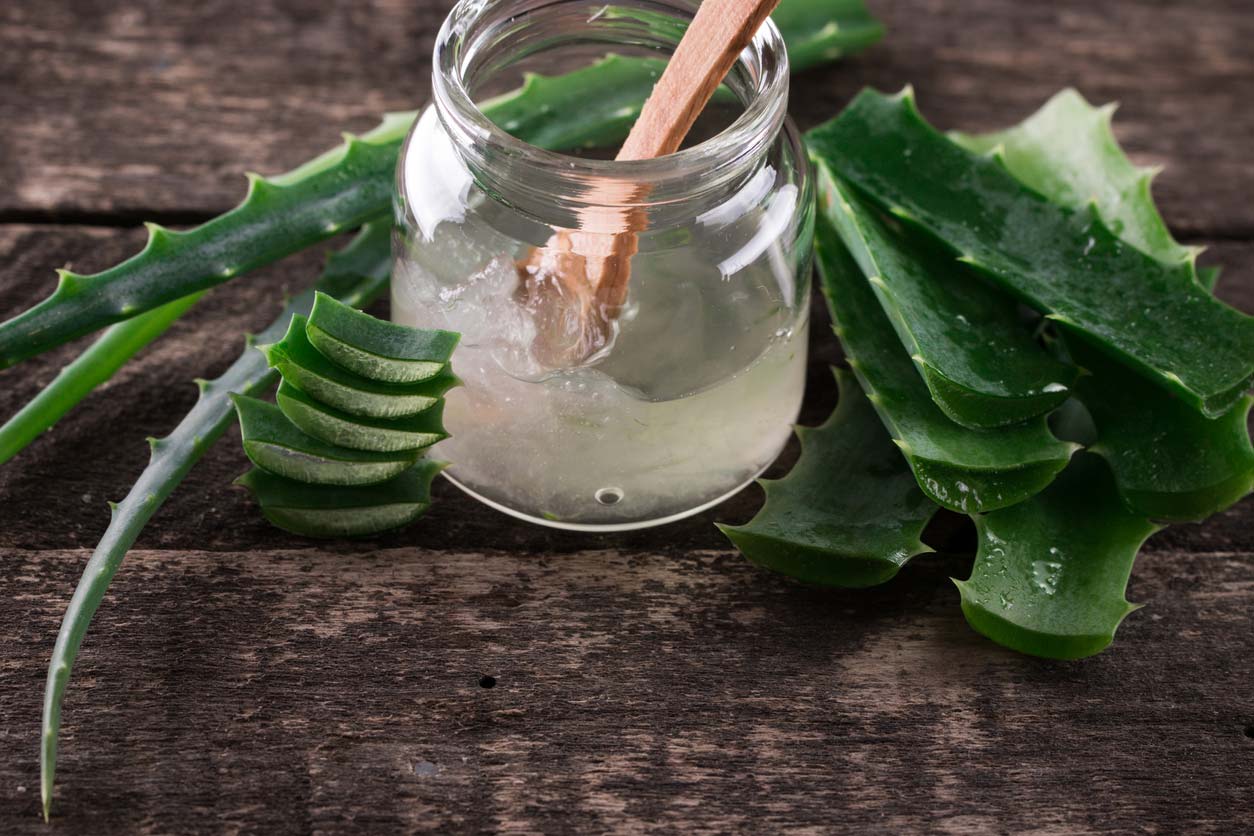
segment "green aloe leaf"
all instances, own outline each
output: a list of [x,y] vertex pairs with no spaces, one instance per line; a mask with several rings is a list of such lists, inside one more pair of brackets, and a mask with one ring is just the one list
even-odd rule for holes
[[856,381],[846,372],[835,370],[840,392],[837,408],[821,427],[796,429],[802,448],[801,458],[785,479],[761,481],[766,494],[765,506],[748,523],[738,526],[719,525],[734,545],[754,564],[814,584],[847,587],[867,587],[888,581],[911,557],[932,551],[918,539],[937,508],[919,489],[910,470]]
[[284,415],[303,432],[330,444],[366,451],[395,452],[416,450],[430,446],[447,437],[443,424],[443,399],[437,399],[432,406],[417,414],[400,418],[375,418],[349,414],[322,403],[301,390],[285,376],[277,391],[277,403]]
[[367,417],[390,419],[413,415],[428,409],[457,382],[457,378],[445,367],[435,376],[417,383],[399,384],[379,382],[347,370],[328,359],[308,340],[305,317],[295,316],[281,342],[258,346],[272,367],[278,369],[285,381],[289,381],[315,399],[344,412]]
[[933,243],[885,217],[837,179],[820,154],[815,154],[820,190],[829,218],[873,287],[883,309],[921,373],[937,405],[954,421],[978,429],[1014,424],[1047,413],[1066,399],[1076,371],[1054,358],[1034,340],[1013,299],[992,288]]
[[1168,264],[1193,263],[1201,248],[1179,245],[1171,235],[1152,199],[1151,186],[1158,168],[1138,168],[1125,155],[1111,131],[1114,104],[1095,109],[1074,89],[1063,89],[1041,108],[1019,124],[1005,130],[976,135],[954,132],[949,135],[955,142],[973,152],[994,155],[1017,179],[1056,203],[1078,210],[1093,204],[1112,232],[1142,251]]
[[1059,659],[1074,659],[1095,654],[1109,645],[1120,622],[1135,608],[1123,597],[1133,564],[1141,545],[1157,528],[1144,518],[1129,512],[1120,501],[1109,468],[1100,458],[1081,453],[1047,490],[1023,503],[976,518],[980,546],[970,580],[955,582],[960,590],[964,615],[974,629],[996,642],[1023,653]]
[[[1083,341],[1070,339],[1066,346],[1073,359],[1090,373],[1079,381],[1076,392],[1096,423],[1097,437],[1091,450],[1108,461],[1123,499],[1134,512],[1154,519],[1180,521],[1200,519],[1230,506],[1254,489],[1254,454],[1246,422],[1252,400],[1247,396],[1220,417],[1208,418],[1165,390],[1151,384]],[[1193,264],[1198,249],[1176,244],[1153,203],[1149,186],[1155,171],[1134,167],[1111,133],[1111,107],[1094,108],[1073,90],[1061,92],[1020,125],[995,133],[976,136],[957,134],[954,140],[973,150],[995,150],[1009,172],[1054,202],[1077,210],[1091,202],[1126,242],[1165,262]],[[1218,269],[1199,270],[1198,281],[1205,289],[1213,287]]]
[[786,43],[791,70],[797,72],[834,60],[872,45],[884,37],[885,27],[872,16],[863,0],[821,0],[817,2],[781,0],[770,17],[779,28]]
[[391,383],[415,383],[426,380],[444,370],[460,336],[453,332],[410,328],[377,318],[340,303],[326,294],[317,294],[305,329],[308,340],[320,353],[338,365],[369,379]]
[[955,423],[938,408],[899,340],[867,281],[828,220],[831,207],[823,207],[816,225],[816,249],[824,292],[852,369],[913,471],[919,485],[932,500],[949,509],[964,512],[987,511],[1015,504],[1040,491],[1064,468],[1076,446],[1051,436],[1044,418],[993,430],[973,430]]
[[420,454],[418,450],[386,453],[356,450],[327,443],[304,433],[287,419],[276,405],[243,395],[235,395],[233,400],[240,422],[244,450],[249,459],[258,467],[276,475],[308,483],[348,486],[378,483],[396,476],[414,464]]
[[433,478],[447,465],[423,458],[399,475],[378,484],[351,486],[312,485],[275,475],[259,468],[252,469],[235,482],[247,488],[258,502],[265,517],[274,525],[300,536],[323,538],[363,536],[406,525],[421,516],[430,505],[430,488]]
[[968,151],[935,130],[919,114],[909,90],[895,98],[865,90],[840,116],[808,134],[810,145],[837,173],[894,215],[932,234],[999,286],[1045,313],[1066,330],[1105,348],[1151,379],[1213,417],[1234,406],[1254,378],[1254,320],[1213,298],[1195,282],[1190,264],[1169,265],[1123,242],[1091,211],[1077,211],[1052,203],[1021,183],[997,161]]
[[[197,381],[201,393],[195,405],[166,438],[150,440],[151,456],[148,464],[123,501],[113,506],[109,526],[89,559],[65,613],[50,660],[44,695],[41,744],[41,794],[45,820],[49,814],[56,763],[57,741],[61,717],[61,704],[79,647],[111,581],[140,532],[208,448],[225,431],[233,416],[230,394],[257,392],[272,384],[277,375],[248,341],[243,352],[223,375],[212,381]],[[385,288],[391,265],[390,223],[368,224],[346,249],[331,257],[316,287],[353,305],[365,305]],[[261,339],[278,339],[294,314],[310,311],[313,300],[312,288],[291,300],[276,320],[260,335]]]

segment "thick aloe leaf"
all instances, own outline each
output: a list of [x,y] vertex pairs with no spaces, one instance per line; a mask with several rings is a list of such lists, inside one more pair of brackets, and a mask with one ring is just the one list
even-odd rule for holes
[[802,448],[801,458],[785,479],[761,481],[766,494],[765,505],[752,520],[742,526],[718,526],[734,545],[754,564],[814,584],[847,587],[867,587],[888,581],[911,557],[932,551],[918,539],[937,508],[919,489],[910,470],[857,383],[849,373],[836,370],[841,395],[836,410],[821,427],[796,429]]
[[356,450],[326,443],[303,432],[288,420],[277,406],[248,396],[237,395],[233,399],[240,421],[244,451],[256,466],[276,475],[308,483],[348,486],[378,483],[396,476],[414,464],[421,451],[407,451],[388,453]]
[[53,425],[99,385],[109,379],[127,361],[169,328],[184,312],[198,301],[203,294],[193,294],[112,326],[86,350],[62,369],[49,385],[0,427],[0,464],[6,462]]
[[1254,320],[1215,299],[1196,283],[1189,264],[1168,265],[1119,240],[1092,211],[1076,211],[1054,204],[1021,183],[997,161],[966,150],[932,128],[920,116],[909,91],[893,98],[865,90],[838,118],[807,134],[811,147],[845,180],[900,218],[933,234],[997,285],[1045,313],[1063,328],[1104,347],[1151,379],[1215,417],[1233,406],[1254,379]]
[[1135,608],[1123,597],[1135,558],[1143,542],[1158,528],[1145,519],[1128,511],[1120,500],[1107,465],[1095,456],[1080,453],[1049,488],[1022,504],[975,518],[980,546],[970,579],[956,582],[961,593],[963,613],[972,627],[992,640],[1023,653],[1059,659],[1078,658],[1095,654],[1109,645],[1122,619]]
[[283,339],[276,343],[259,346],[270,365],[278,369],[283,378],[324,404],[353,415],[390,419],[413,415],[428,409],[458,381],[447,367],[434,376],[417,383],[399,384],[377,382],[343,368],[328,359],[311,344],[307,336],[305,317],[297,316],[292,321]]
[[265,517],[276,526],[300,536],[324,538],[364,536],[406,525],[421,516],[430,505],[430,488],[432,480],[446,465],[432,460],[422,459],[399,475],[381,483],[351,487],[307,484],[254,468],[239,478],[236,483],[247,488],[258,502]]
[[1046,487],[1063,468],[1077,445],[1060,441],[1050,434],[1044,418],[993,430],[971,430],[952,421],[936,406],[864,277],[827,218],[830,206],[820,210],[816,228],[816,248],[823,288],[850,365],[875,408],[912,468],[920,488],[939,505],[961,512],[987,511],[1019,503]]
[[[126,554],[146,524],[218,436],[227,428],[233,416],[230,394],[257,392],[272,384],[278,376],[249,342],[240,356],[223,375],[212,381],[197,381],[201,392],[196,404],[166,438],[150,440],[151,460],[123,501],[113,506],[110,524],[88,562],[65,613],[50,660],[43,707],[41,750],[41,794],[45,820],[50,810],[62,700],[76,656],[91,619]],[[365,305],[385,288],[391,264],[390,223],[382,222],[367,226],[344,251],[331,257],[317,287],[351,305]],[[309,312],[313,301],[313,289],[296,296],[258,338],[275,340],[285,331],[293,314]]]
[[985,428],[1015,424],[1050,411],[1067,398],[1076,371],[1051,356],[1035,340],[1024,323],[1015,300],[994,289],[930,241],[885,217],[831,173],[821,155],[816,153],[821,197],[828,218],[872,285],[885,313],[922,375],[937,405],[952,419],[968,427]]
[[1077,210],[1093,204],[1111,231],[1140,250],[1169,264],[1192,263],[1200,249],[1176,243],[1152,200],[1151,187],[1158,168],[1138,168],[1125,156],[1110,127],[1115,105],[1094,108],[1074,89],[1064,89],[1049,100],[1039,111],[1007,130],[975,135],[954,132],[949,135],[955,142],[973,152],[991,154],[1000,160],[1015,177],[1052,201]]
[[388,383],[415,383],[433,377],[445,368],[460,336],[453,332],[411,328],[379,319],[340,303],[326,294],[317,294],[305,331],[309,341],[322,354],[338,365],[367,378]]
[[443,424],[443,400],[439,399],[429,408],[415,415],[392,419],[365,417],[343,412],[316,400],[296,386],[285,376],[277,392],[277,402],[284,415],[305,433],[328,443],[358,450],[385,452],[410,451],[428,447],[447,437]]
[[286,174],[270,179],[250,174],[248,195],[237,208],[194,229],[178,233],[150,223],[148,243],[140,253],[115,267],[91,276],[62,271],[55,293],[37,305],[0,326],[0,367],[5,367],[97,329],[218,284],[377,217],[389,209],[392,179],[399,147],[412,120],[412,113],[389,115],[378,128],[360,137],[349,137],[343,146]]
[[[1244,396],[1235,408],[1216,418],[1207,418],[1168,392],[1151,384],[1080,340],[1070,340],[1067,347],[1074,360],[1092,374],[1080,380],[1076,390],[1095,422],[1097,436],[1091,450],[1107,459],[1126,504],[1136,513],[1156,519],[1172,521],[1199,520],[1231,505],[1254,489],[1254,455],[1246,423],[1252,399]],[[975,150],[1001,148],[1001,159],[1011,173],[1056,203],[1078,210],[1093,200],[1102,216],[1125,241],[1164,261],[1192,264],[1197,250],[1175,243],[1150,197],[1151,170],[1137,169],[1124,154],[1110,131],[1111,107],[1094,108],[1074,91],[1063,91],[1023,123],[1004,131],[979,136],[955,135],[956,141]],[[1219,271],[1210,268],[1198,271],[1198,282],[1209,291]]]

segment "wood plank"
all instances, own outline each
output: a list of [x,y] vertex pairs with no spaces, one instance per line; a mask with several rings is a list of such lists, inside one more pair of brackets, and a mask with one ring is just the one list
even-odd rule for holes
[[[242,170],[282,171],[336,142],[340,129],[365,130],[383,110],[413,108],[425,99],[431,43],[448,3],[387,0],[335,5],[304,0],[223,0],[193,4],[50,0],[0,6],[0,85],[10,93],[0,97],[0,184],[0,216],[220,212],[243,196]],[[1044,4],[983,0],[957,10],[939,0],[880,0],[871,4],[890,29],[882,45],[837,67],[811,72],[794,83],[793,111],[805,126],[834,115],[864,83],[891,90],[914,82],[924,111],[943,127],[990,128],[1020,119],[1062,86],[1075,85],[1095,101],[1122,100],[1117,129],[1139,162],[1168,164],[1157,191],[1171,224],[1190,236],[1242,237],[1254,234],[1254,204],[1246,198],[1254,173],[1249,147],[1254,131],[1254,19],[1245,0],[1209,0],[1186,4],[1141,0],[1107,3],[1066,0]]]
[[[1247,629],[1254,554],[1161,552],[1144,561],[1130,595],[1149,606],[1128,618],[1112,651],[1081,663],[1056,663],[1019,656],[985,641],[964,625],[948,575],[964,572],[961,559],[923,558],[885,588],[821,593],[769,576],[726,553],[579,552],[556,557],[343,546],[328,550],[134,553],[111,593],[78,662],[67,700],[55,825],[66,831],[108,834],[234,830],[291,833],[496,831],[514,833],[684,832],[990,833],[1237,832],[1248,817],[1254,782],[1254,710],[1247,687],[1254,676],[1254,633]],[[6,833],[45,833],[37,813],[37,716],[46,655],[83,552],[7,552],[0,604],[0,779]]]

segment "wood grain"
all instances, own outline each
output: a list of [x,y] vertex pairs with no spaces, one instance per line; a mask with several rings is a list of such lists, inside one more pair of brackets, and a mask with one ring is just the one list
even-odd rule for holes
[[[221,336],[261,327],[319,268],[313,252],[221,287],[51,433],[0,471],[0,833],[684,832],[689,833],[1243,833],[1254,814],[1254,501],[1199,525],[1173,527],[1153,537],[1138,564],[1128,596],[1149,606],[1129,617],[1111,651],[1081,663],[1050,663],[1004,652],[965,627],[949,577],[966,574],[973,537],[967,522],[945,515],[926,536],[948,554],[919,560],[887,587],[853,593],[812,591],[756,570],[730,551],[711,521],[745,521],[761,502],[756,488],[683,524],[612,537],[555,532],[508,521],[441,484],[432,516],[399,535],[329,546],[287,536],[266,525],[228,481],[246,467],[234,432],[216,446],[155,519],[122,569],[84,646],[69,692],[55,820],[47,829],[37,819],[37,730],[44,670],[59,618],[88,553],[108,520],[103,502],[124,492],[147,457],[142,436],[167,431],[195,399],[189,379],[221,372],[239,349]],[[242,170],[283,171],[389,110],[422,102],[432,37],[448,6],[431,0],[212,0],[198,4],[52,0],[0,6],[0,317],[46,295],[56,266],[99,269],[138,249],[144,238],[134,225],[151,212],[176,223],[226,209],[243,195]],[[943,127],[992,128],[1021,119],[1061,86],[1074,85],[1093,101],[1122,100],[1115,129],[1139,162],[1168,165],[1155,188],[1170,225],[1227,267],[1219,295],[1254,313],[1254,108],[1254,19],[1245,0],[1080,2],[871,0],[890,33],[867,54],[793,80],[792,111],[804,127],[831,116],[864,83],[890,90],[914,82],[924,112]],[[817,423],[835,404],[827,366],[841,356],[817,305],[804,423]],[[13,412],[73,354],[73,345],[0,374],[0,418]]]

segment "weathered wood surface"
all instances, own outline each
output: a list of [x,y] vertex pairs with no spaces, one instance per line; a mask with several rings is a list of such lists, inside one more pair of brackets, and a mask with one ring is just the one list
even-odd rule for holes
[[[1047,663],[1004,652],[966,629],[948,576],[966,573],[971,531],[950,517],[928,535],[952,555],[921,560],[888,587],[853,594],[811,591],[754,570],[729,551],[711,520],[746,520],[761,499],[754,489],[687,523],[612,538],[560,533],[514,523],[441,486],[432,516],[407,532],[363,543],[317,546],[270,529],[228,483],[245,464],[233,436],[218,445],[156,518],[125,565],[85,645],[68,695],[55,831],[93,833],[245,831],[275,833],[436,830],[757,832],[788,828],[812,832],[1243,832],[1254,814],[1254,502],[1205,523],[1171,528],[1149,541],[1129,594],[1149,607],[1131,616],[1110,652],[1078,664]],[[242,195],[241,170],[282,171],[335,141],[340,128],[367,128],[379,112],[421,102],[432,37],[446,6],[438,2],[319,3],[295,0],[179,4],[65,0],[0,6],[0,317],[14,313],[51,289],[53,267],[100,268],[137,249],[143,234],[123,229],[151,212],[178,222],[227,208]],[[1020,118],[1067,83],[1097,101],[1122,100],[1116,129],[1140,162],[1168,164],[1156,188],[1169,223],[1227,267],[1220,295],[1254,312],[1254,46],[1254,19],[1245,0],[1194,3],[871,0],[892,31],[880,48],[794,82],[794,114],[807,125],[833,114],[858,86],[915,84],[924,110],[943,126],[994,127]],[[61,425],[0,472],[0,832],[37,832],[37,717],[47,655],[72,585],[108,518],[103,500],[119,498],[147,458],[142,436],[166,431],[195,399],[189,379],[219,373],[239,349],[216,336],[261,326],[276,312],[281,291],[305,284],[319,263],[312,253],[223,287]],[[17,409],[74,351],[72,346],[0,374],[0,418]],[[806,422],[821,420],[835,402],[825,367],[840,353],[824,327],[815,327]]]

